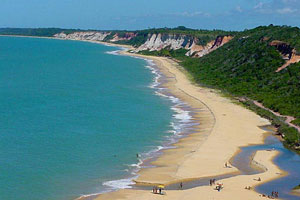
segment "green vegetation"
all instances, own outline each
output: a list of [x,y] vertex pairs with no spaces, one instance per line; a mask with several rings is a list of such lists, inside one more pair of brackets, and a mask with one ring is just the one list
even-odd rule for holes
[[276,40],[278,40],[286,42],[296,49],[296,50],[300,51],[299,27],[279,26],[275,26],[271,25],[269,26],[262,26],[249,30],[244,31],[239,33],[239,36],[258,35],[260,35],[265,38],[269,41]]
[[[254,29],[236,33],[234,39],[216,50],[200,58],[194,58],[183,56],[184,52],[171,53],[172,51],[163,50],[156,52],[143,52],[141,53],[163,56],[171,56],[181,61],[180,63],[193,77],[196,82],[202,85],[219,89],[235,96],[244,96],[259,101],[266,107],[284,115],[289,115],[300,119],[300,63],[293,64],[279,72],[275,72],[277,68],[283,65],[285,61],[275,47],[269,45],[270,41],[278,40],[289,43],[293,48],[300,49],[300,29],[291,27],[283,26],[283,27],[271,25],[267,27],[259,27]],[[271,113],[268,113],[262,109],[256,108],[252,105],[250,108],[259,114],[271,120],[278,128],[279,132],[284,135],[286,146],[295,150],[299,148],[299,134],[296,129],[289,127],[280,119]],[[299,119],[294,122],[299,124]]]
[[253,111],[262,117],[270,120],[271,122],[277,129],[278,134],[282,135],[282,136],[284,139],[284,145],[288,148],[293,150],[299,154],[300,154],[300,149],[296,148],[295,147],[296,144],[299,145],[298,136],[299,135],[298,131],[294,128],[290,127],[284,122],[286,120],[283,118],[279,117],[268,111],[257,106],[252,102],[248,100],[247,101],[243,103],[247,108]]
[[64,32],[67,34],[72,33],[76,31],[79,31],[79,29],[75,30],[76,29],[68,29],[50,28],[0,28],[0,35],[14,35],[31,36],[50,37],[51,37],[55,34],[59,33]]
[[299,118],[294,120],[290,123],[296,124],[294,125],[300,126],[300,119]]
[[163,49],[159,51],[140,51],[139,53],[144,55],[161,56],[165,57],[184,58],[186,53],[187,53],[188,50],[184,49],[172,50],[167,49]]
[[[259,38],[263,37],[263,33],[254,33],[245,39],[237,37],[222,47],[205,56],[200,59],[184,57],[182,64],[194,77],[197,82],[203,84],[215,87],[229,92],[235,95],[244,96],[260,101],[267,107],[284,115],[291,115],[300,118],[300,63],[294,64],[279,72],[275,72],[278,67],[282,66],[284,62],[279,53],[275,48],[268,45],[268,41],[263,41]],[[299,42],[300,40],[300,30],[299,32]]]

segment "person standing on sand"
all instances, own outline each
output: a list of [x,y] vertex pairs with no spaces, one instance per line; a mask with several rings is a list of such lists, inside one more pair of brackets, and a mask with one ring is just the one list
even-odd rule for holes
[[180,189],[183,189],[183,184],[184,183],[180,182]]

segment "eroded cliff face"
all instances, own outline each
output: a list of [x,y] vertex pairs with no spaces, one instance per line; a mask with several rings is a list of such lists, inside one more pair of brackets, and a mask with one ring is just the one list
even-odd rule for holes
[[291,47],[288,43],[277,40],[275,40],[269,43],[270,46],[273,46],[280,52],[284,59],[288,60],[292,58],[296,53],[295,49]]
[[75,32],[70,34],[60,33],[59,34],[55,34],[54,37],[63,39],[80,40],[84,40],[99,41],[103,41],[107,36],[111,34],[110,32],[96,32],[93,31],[89,32]]
[[173,50],[177,50],[182,48],[187,49],[191,46],[193,42],[193,38],[188,36],[183,35],[163,34],[159,34],[161,33],[157,34],[149,34],[147,38],[147,41],[139,47],[138,47],[136,51],[138,51],[136,52],[146,50],[153,51],[157,51],[168,48],[169,49]]
[[270,47],[271,46],[274,46],[280,53],[282,56],[284,60],[286,60],[285,64],[277,69],[276,72],[279,72],[287,67],[291,64],[295,63],[300,62],[300,56],[298,55],[297,54],[296,49],[291,47],[288,43],[282,41],[276,40],[269,42]]
[[[230,36],[220,36],[216,37],[216,39],[209,42],[204,46],[199,44],[198,38],[191,36],[187,35],[173,34],[164,34],[158,33],[156,34],[149,34],[145,36],[146,42],[138,47],[134,52],[139,52],[144,50],[153,51],[159,51],[163,49],[176,50],[180,49],[184,49],[188,50],[185,56],[201,57],[211,52],[220,47],[231,40],[233,38]],[[69,34],[61,33],[54,35],[54,37],[64,39],[80,40],[103,41],[115,42],[127,40],[128,41],[136,37],[137,37],[137,33],[130,32],[124,33],[99,32],[94,31],[88,32],[76,32]]]
[[125,33],[121,35],[118,33],[114,34],[113,39],[109,40],[112,42],[114,42],[126,40],[130,40],[137,36],[137,35],[136,33],[128,32],[129,33]]
[[204,55],[208,54],[213,51],[222,46],[228,42],[234,37],[231,36],[216,36],[218,37],[214,40],[209,42],[204,46],[200,45],[197,45],[197,40],[194,41],[192,45],[189,49],[189,50],[186,54],[187,56],[200,57],[204,56]]
[[[106,37],[111,35],[113,33],[109,32],[103,32],[91,31],[89,32],[76,32],[69,34],[62,33],[56,34],[55,33],[54,37],[63,39],[80,40],[102,41],[103,41],[107,38]],[[135,37],[136,37],[137,34],[130,32],[126,33],[120,34],[119,33],[115,33],[109,41],[111,42],[115,42],[125,40],[130,40]]]
[[158,51],[164,49],[170,49],[172,50],[185,49],[189,51],[186,54],[186,56],[201,57],[211,52],[220,47],[231,40],[233,38],[230,36],[218,36],[216,39],[209,42],[204,46],[202,45],[198,45],[198,39],[194,37],[185,35],[180,35],[160,34],[149,34],[146,42],[138,48],[137,48],[136,52],[142,51],[145,50],[154,51]]

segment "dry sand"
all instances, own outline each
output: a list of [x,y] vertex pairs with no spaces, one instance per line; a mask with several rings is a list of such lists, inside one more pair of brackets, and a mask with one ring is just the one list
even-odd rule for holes
[[[264,131],[258,127],[270,124],[268,120],[264,119],[243,107],[234,103],[229,99],[221,96],[217,91],[195,85],[188,78],[185,71],[175,62],[167,58],[137,55],[124,52],[121,54],[137,56],[153,60],[169,81],[165,86],[170,89],[170,92],[185,102],[195,110],[194,120],[199,121],[200,125],[197,126],[197,132],[190,135],[182,139],[173,146],[178,148],[164,150],[164,154],[152,163],[157,167],[144,169],[139,172],[139,176],[136,181],[139,184],[155,183],[156,184],[168,184],[203,177],[213,176],[230,173],[236,173],[239,171],[235,167],[227,168],[223,166],[227,162],[239,151],[239,147],[255,144],[262,144],[266,135]],[[232,199],[245,200],[262,199],[259,194],[252,190],[243,189],[247,186],[255,187],[257,185],[270,180],[284,176],[285,172],[281,171],[277,166],[273,164],[272,159],[277,155],[277,151],[258,151],[254,157],[255,163],[268,170],[258,175],[240,175],[218,181],[224,183],[224,188],[220,193],[209,186],[198,187],[186,190],[166,191],[166,195],[155,195],[150,192],[152,191],[127,189],[101,195],[96,198],[97,200],[122,199],[196,199]],[[253,180],[260,177],[262,181]]]
[[[171,93],[185,102],[194,110],[194,119],[200,123],[197,127],[197,132],[189,135],[173,145],[177,148],[164,150],[164,154],[150,164],[157,166],[155,168],[143,169],[139,172],[139,176],[136,183],[143,183],[168,184],[198,178],[238,172],[235,167],[225,168],[224,164],[229,161],[239,151],[239,147],[255,144],[262,144],[266,134],[259,126],[270,125],[269,121],[260,117],[254,113],[234,103],[229,99],[221,96],[217,91],[199,86],[192,83],[189,79],[186,72],[173,60],[166,58],[150,56],[145,56],[122,52],[125,55],[136,56],[153,60],[163,74],[167,77],[168,81],[165,85]],[[223,183],[224,187],[220,192],[216,191],[213,186],[205,186],[184,190],[180,190],[166,191],[166,195],[154,195],[151,191],[143,190],[126,189],[100,195],[95,199],[100,200],[115,200],[119,199],[142,200],[154,199],[175,200],[190,199],[188,200],[209,199],[252,200],[265,198],[253,190],[254,187],[265,182],[284,176],[286,173],[278,168],[271,160],[279,153],[276,151],[258,151],[254,157],[254,163],[267,170],[262,173],[254,175],[238,175],[222,180],[218,180],[219,183]],[[93,41],[86,41],[90,42],[122,47],[128,49],[132,49],[132,47],[127,45],[117,45],[109,43]],[[250,186],[252,190],[246,190],[244,186]],[[41,37],[51,39],[59,39],[57,38]],[[255,180],[260,177],[261,181]]]

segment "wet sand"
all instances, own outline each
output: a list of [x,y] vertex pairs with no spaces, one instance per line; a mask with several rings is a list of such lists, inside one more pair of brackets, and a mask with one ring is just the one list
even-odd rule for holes
[[[167,185],[192,180],[198,179],[202,177],[212,177],[227,174],[233,174],[238,173],[238,169],[232,166],[227,168],[223,165],[232,159],[239,151],[239,147],[250,145],[262,144],[266,135],[264,131],[258,127],[271,124],[266,120],[252,112],[224,97],[217,91],[199,86],[192,83],[188,77],[187,73],[175,62],[171,59],[151,56],[144,56],[122,52],[123,55],[136,56],[153,60],[162,73],[167,77],[167,82],[165,85],[171,93],[186,103],[193,109],[194,113],[193,118],[200,124],[195,127],[197,131],[181,139],[173,146],[177,148],[164,150],[162,155],[150,164],[157,166],[156,167],[143,169],[139,171],[139,177],[135,180],[138,184],[163,184]],[[217,181],[224,184],[224,188],[219,192],[209,185],[182,190],[174,190],[166,191],[166,195],[154,195],[150,190],[126,189],[100,195],[95,198],[99,200],[120,199],[198,199],[200,198],[207,199],[252,199],[262,199],[262,197],[252,189],[246,191],[245,186],[253,188],[258,185],[285,175],[271,160],[279,153],[275,151],[258,151],[253,159],[258,167],[265,169],[263,173],[252,175],[239,175]],[[108,43],[90,41],[86,41],[131,49],[132,47],[125,45],[116,45]],[[259,176],[262,181],[256,181]],[[50,39],[59,39],[57,38],[47,38]]]
[[[167,78],[168,80],[165,86],[169,89],[171,93],[189,105],[194,111],[194,120],[198,121],[197,131],[180,140],[174,145],[176,148],[164,150],[162,156],[151,163],[157,167],[143,169],[139,171],[139,177],[136,179],[137,185],[144,185],[163,184],[167,185],[201,178],[202,177],[212,177],[224,174],[230,174],[239,173],[238,169],[232,166],[224,167],[225,163],[230,161],[239,151],[239,147],[258,144],[262,144],[267,133],[258,127],[271,124],[268,120],[262,118],[254,113],[224,97],[217,91],[199,86],[192,83],[189,79],[186,72],[175,62],[167,58],[148,56],[143,56],[122,52],[123,55],[127,55],[136,56],[153,60],[160,70]],[[127,189],[101,195],[96,198],[97,200],[106,199],[158,199],[162,198],[167,199],[198,199],[201,197],[208,199],[222,199],[226,198],[233,199],[262,199],[253,189],[249,190],[243,189],[247,186],[254,187],[265,182],[281,177],[286,174],[271,162],[278,153],[275,151],[258,151],[254,157],[254,161],[258,167],[265,169],[264,172],[258,175],[240,175],[218,181],[224,183],[224,189],[218,192],[208,185],[184,190],[178,190],[166,191],[166,195],[153,195],[150,190]],[[253,180],[260,177],[261,181]]]

